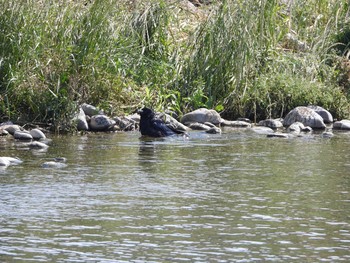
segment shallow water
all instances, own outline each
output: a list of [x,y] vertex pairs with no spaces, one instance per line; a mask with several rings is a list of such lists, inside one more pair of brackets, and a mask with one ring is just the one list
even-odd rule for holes
[[[52,136],[48,151],[29,150],[23,144],[10,139],[0,138],[1,156],[17,156],[23,160],[22,164],[0,171],[0,262],[249,262],[264,261],[285,262],[350,262],[350,133],[339,133],[331,139],[324,139],[317,135],[291,139],[271,138],[241,130],[232,130],[220,135],[208,135],[201,133],[192,133],[190,138],[141,139],[139,133],[101,133],[78,136]],[[66,157],[68,166],[62,169],[41,169],[42,163],[58,156]]]

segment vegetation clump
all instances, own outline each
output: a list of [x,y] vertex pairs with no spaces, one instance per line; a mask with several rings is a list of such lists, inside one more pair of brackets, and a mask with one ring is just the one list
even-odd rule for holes
[[325,107],[337,118],[349,117],[349,80],[350,74],[349,59],[349,5],[347,0],[275,0],[201,1],[197,8],[186,0],[142,1],[120,1],[106,0],[84,1],[32,1],[0,0],[0,121],[6,118],[20,122],[38,122],[52,125],[58,130],[69,130],[79,105],[86,102],[97,106],[110,114],[129,113],[146,104],[158,110],[171,110],[181,114],[200,107],[213,108],[221,112],[226,118],[247,117],[254,119],[281,117],[296,106],[315,104]]

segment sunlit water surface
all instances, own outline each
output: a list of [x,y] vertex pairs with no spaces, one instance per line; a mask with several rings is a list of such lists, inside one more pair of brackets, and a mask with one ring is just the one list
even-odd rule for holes
[[[23,160],[22,164],[0,171],[0,262],[255,262],[259,261],[288,262],[350,262],[350,133],[339,133],[329,140],[316,135],[290,139],[273,139],[246,131],[237,130],[215,135],[192,133],[190,139],[177,138],[157,139],[141,139],[139,133],[102,133],[79,136],[49,136],[52,140],[48,151],[28,150],[22,143],[0,137],[1,156],[17,156]],[[41,169],[42,163],[58,156],[66,157],[68,166],[62,169]]]

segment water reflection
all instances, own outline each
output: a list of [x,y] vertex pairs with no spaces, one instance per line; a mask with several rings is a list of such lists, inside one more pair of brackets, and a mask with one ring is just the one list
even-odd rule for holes
[[[54,137],[48,151],[38,155],[29,150],[17,151],[5,147],[8,155],[18,154],[24,162],[22,166],[10,167],[0,175],[0,258],[2,262],[40,261],[63,262],[165,262],[169,261],[218,262],[295,261],[330,262],[350,260],[350,225],[348,213],[350,207],[349,144],[348,135],[338,135],[326,141],[318,137],[289,140],[271,140],[263,136],[236,131],[216,136],[195,134],[188,140],[167,138],[163,139],[142,139],[138,133],[116,134],[95,134],[71,137]],[[39,166],[43,161],[61,155],[68,159],[68,167],[63,170],[44,170]]]

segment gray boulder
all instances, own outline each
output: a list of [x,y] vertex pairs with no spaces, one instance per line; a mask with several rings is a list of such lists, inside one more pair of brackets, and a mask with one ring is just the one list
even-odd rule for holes
[[34,138],[32,139],[36,140],[46,139],[46,137],[44,133],[39,129],[35,128],[35,129],[30,130],[30,135]]
[[312,109],[322,117],[324,121],[324,123],[333,123],[333,117],[330,112],[323,108],[324,107],[316,106],[309,106],[307,107]]
[[301,106],[290,111],[284,119],[283,124],[285,126],[289,126],[295,122],[300,122],[302,123],[306,126],[310,126],[311,128],[322,129],[326,128],[326,126],[324,122],[322,117],[312,109],[307,107]]
[[164,119],[166,125],[173,130],[175,130],[181,132],[186,132],[190,129],[182,123],[176,120],[175,118],[168,114],[164,114],[162,118],[162,116],[160,116],[163,120]]
[[12,135],[15,135],[13,134],[17,131],[20,131],[24,129],[18,125],[14,124],[4,124],[6,125],[1,125],[0,128],[1,130],[5,130],[6,131]]
[[89,130],[89,126],[87,120],[86,115],[81,106],[79,109],[79,113],[75,116],[74,120],[76,121],[77,125],[77,130],[80,131],[85,131]]
[[346,130],[350,130],[350,120],[342,120],[340,121],[336,121],[333,125],[333,129]]
[[122,131],[132,131],[136,130],[136,126],[137,122],[131,118],[130,118],[126,116],[122,116],[124,117],[114,117],[113,119]]
[[31,134],[29,133],[31,132],[26,131],[22,131],[18,130],[20,131],[15,131],[14,135],[13,135],[15,139],[20,140],[32,140],[33,138]]
[[102,110],[100,110],[94,106],[89,104],[84,103],[84,104],[81,105],[81,107],[85,114],[91,117],[91,116],[98,115],[102,115],[104,114]]
[[91,117],[89,125],[89,128],[94,131],[107,131],[112,130],[116,123],[114,120],[105,115],[95,115]]
[[210,110],[205,108],[201,108],[194,111],[188,113],[184,115],[181,119],[181,123],[185,124],[187,127],[189,123],[202,123],[209,122],[215,124],[220,124],[222,120],[220,114],[214,110]]

